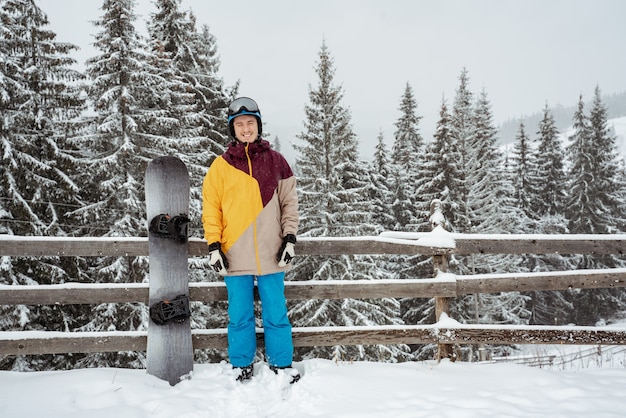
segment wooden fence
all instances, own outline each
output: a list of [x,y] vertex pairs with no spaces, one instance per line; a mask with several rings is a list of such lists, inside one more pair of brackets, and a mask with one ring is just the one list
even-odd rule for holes
[[[626,235],[487,235],[449,234],[437,226],[431,233],[384,233],[379,236],[346,238],[299,238],[297,249],[299,255],[374,254],[428,255],[433,257],[433,278],[419,278],[407,280],[390,280],[322,281],[308,280],[287,282],[285,291],[287,299],[400,298],[436,298],[437,323],[430,325],[379,326],[375,327],[293,328],[294,346],[319,346],[373,344],[438,344],[438,358],[452,357],[452,344],[589,344],[626,345],[626,329],[606,327],[519,326],[460,324],[447,316],[449,299],[466,294],[517,291],[534,291],[626,287],[626,269],[579,270],[541,273],[491,274],[460,276],[445,273],[450,254],[622,254],[626,246]],[[78,332],[0,331],[0,355],[141,351],[147,348],[147,332]],[[0,305],[94,304],[135,302],[148,303],[148,284],[91,284],[67,283],[58,285],[20,286],[0,285]],[[148,238],[69,238],[29,237],[1,235],[0,240],[0,256],[148,256]],[[211,302],[228,300],[223,282],[190,283],[190,297],[192,301]],[[193,349],[226,348],[227,342],[226,329],[192,330]],[[189,257],[208,256],[206,241],[192,238],[189,242]],[[261,332],[258,337],[259,346],[263,344]]]

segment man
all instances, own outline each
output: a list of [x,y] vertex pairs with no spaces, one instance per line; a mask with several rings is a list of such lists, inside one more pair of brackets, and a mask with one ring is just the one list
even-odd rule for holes
[[292,367],[293,347],[290,322],[287,316],[286,300],[284,294],[284,275],[295,254],[294,250],[299,220],[295,177],[285,158],[261,138],[262,130],[261,114],[255,101],[246,97],[240,97],[231,103],[228,110],[228,124],[230,133],[234,140],[223,154],[212,163],[203,181],[203,206],[202,217],[205,238],[209,246],[211,267],[224,277],[228,294],[228,353],[231,364],[238,372],[237,380],[244,381],[252,377],[256,342],[253,293],[255,281],[261,298],[266,357],[271,369],[277,374],[280,370],[288,374],[292,384],[300,378],[298,371]]

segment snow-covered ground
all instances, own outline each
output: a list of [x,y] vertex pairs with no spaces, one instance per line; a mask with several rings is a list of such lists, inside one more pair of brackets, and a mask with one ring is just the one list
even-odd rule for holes
[[300,382],[290,386],[283,374],[274,375],[264,363],[257,363],[253,380],[243,384],[235,382],[233,372],[228,363],[195,365],[192,378],[172,386],[140,370],[114,369],[109,368],[46,372],[0,372],[0,416],[8,418],[34,417],[59,418],[112,418],[165,417],[169,418],[224,417],[343,417],[347,418],[396,417],[622,417],[626,408],[626,360],[623,352],[601,368],[595,367],[552,370],[507,363],[419,362],[404,363],[336,362],[329,360],[308,360],[294,364],[304,374]]

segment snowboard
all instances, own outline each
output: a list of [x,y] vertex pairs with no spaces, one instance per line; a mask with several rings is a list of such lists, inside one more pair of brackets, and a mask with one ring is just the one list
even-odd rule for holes
[[171,156],[162,156],[151,161],[146,169],[145,184],[146,207],[149,230],[149,303],[151,313],[148,327],[147,350],[147,372],[174,385],[190,375],[193,369],[193,351],[189,316],[174,320],[156,321],[152,317],[153,307],[161,306],[165,307],[172,306],[170,301],[184,299],[188,304],[189,286],[188,257],[188,247],[186,235],[184,241],[153,232],[150,222],[160,215],[177,216],[182,214],[186,217],[189,212],[189,192],[190,188],[189,175],[185,164],[178,158]]

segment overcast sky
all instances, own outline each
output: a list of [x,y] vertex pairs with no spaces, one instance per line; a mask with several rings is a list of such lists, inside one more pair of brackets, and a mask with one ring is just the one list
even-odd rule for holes
[[[423,117],[420,128],[426,140],[432,139],[442,98],[452,101],[463,66],[467,68],[472,92],[478,93],[484,88],[490,98],[496,124],[539,111],[546,105],[575,105],[581,93],[587,101],[598,84],[604,94],[626,92],[626,0],[309,0],[182,0],[182,8],[194,10],[200,24],[207,24],[216,39],[221,62],[220,75],[228,86],[241,81],[240,94],[252,97],[258,102],[265,122],[264,130],[279,138],[285,154],[293,161],[294,152],[289,145],[303,129],[304,107],[309,101],[309,87],[317,87],[318,78],[314,71],[324,39],[335,62],[335,82],[343,86],[343,105],[351,110],[353,127],[363,147],[361,155],[369,160],[380,129],[391,149],[400,100],[407,82],[413,87],[418,104],[417,114]],[[75,57],[81,62],[97,53],[91,46],[96,29],[90,22],[101,16],[102,0],[35,0],[46,13],[59,40],[76,44],[82,49]],[[137,0],[136,13],[140,15],[138,29],[145,32],[145,19],[156,10],[152,0]]]

